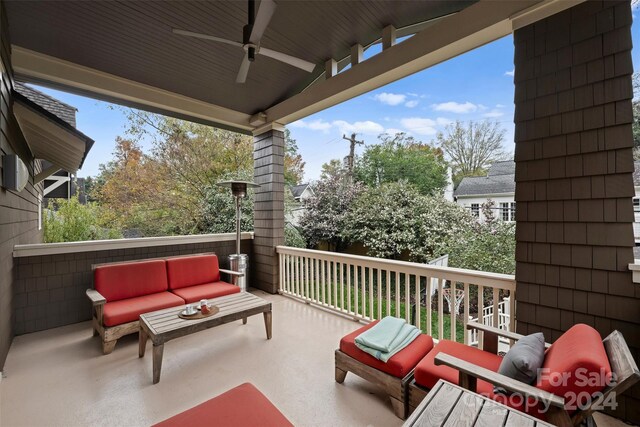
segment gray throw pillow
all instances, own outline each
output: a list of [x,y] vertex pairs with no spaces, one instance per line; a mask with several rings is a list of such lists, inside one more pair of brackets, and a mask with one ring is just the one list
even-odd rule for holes
[[531,384],[537,379],[538,370],[543,366],[545,351],[545,343],[543,333],[536,333],[524,337],[516,342],[516,343],[507,353],[504,357],[498,370],[498,373],[522,382],[527,384]]

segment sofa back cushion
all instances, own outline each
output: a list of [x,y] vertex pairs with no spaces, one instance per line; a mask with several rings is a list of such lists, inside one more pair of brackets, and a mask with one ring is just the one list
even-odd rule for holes
[[611,377],[611,367],[600,334],[590,326],[583,324],[576,324],[559,337],[546,352],[542,374],[537,381],[536,387],[575,402],[577,397],[580,403],[580,393],[585,397],[585,392],[591,395],[604,389]]
[[204,254],[198,255],[170,258],[167,259],[167,268],[169,287],[171,290],[220,281],[220,276],[218,260],[216,254]]
[[94,286],[96,290],[106,298],[107,302],[122,300],[151,294],[168,290],[166,264],[164,260],[149,260],[145,261],[101,265],[95,268],[94,273]]

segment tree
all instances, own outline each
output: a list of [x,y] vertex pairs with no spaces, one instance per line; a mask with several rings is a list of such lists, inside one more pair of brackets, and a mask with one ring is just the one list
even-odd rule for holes
[[447,165],[443,157],[442,151],[403,133],[397,133],[393,136],[385,133],[379,136],[380,143],[366,147],[362,156],[357,159],[355,177],[368,186],[378,186],[383,184],[396,182],[404,180],[414,185],[421,194],[428,195],[440,194],[447,184]]
[[447,253],[449,245],[471,226],[472,218],[463,208],[440,197],[421,195],[415,187],[405,181],[387,183],[380,186],[367,188],[353,204],[345,218],[342,233],[344,239],[351,243],[363,243],[369,256],[397,259],[409,259],[416,262],[425,262]]
[[321,242],[329,243],[329,250],[338,251],[344,249],[345,242],[341,233],[345,226],[344,221],[351,204],[363,190],[363,184],[356,182],[351,184],[346,170],[342,168],[324,168],[323,178],[312,184],[314,195],[304,202],[305,210],[300,220],[301,231],[310,246],[314,246]]
[[85,205],[80,204],[77,195],[67,200],[63,199],[58,199],[51,201],[49,207],[44,209],[43,216],[44,242],[48,243],[82,241],[120,238],[123,236],[115,230],[103,228],[99,223],[96,207],[92,202]]
[[640,92],[640,73],[633,73],[633,85],[634,97],[632,101],[632,109],[633,115],[632,130],[634,146],[634,150],[633,151],[635,160],[640,160]]
[[460,120],[446,126],[445,132],[439,132],[436,137],[438,145],[451,161],[454,171],[454,182],[458,183],[463,177],[484,175],[485,169],[493,162],[506,159],[506,155],[502,146],[506,132],[498,122],[487,121],[477,122],[470,121],[466,126]]
[[286,184],[292,186],[300,184],[304,177],[304,171],[305,163],[298,151],[297,141],[291,137],[290,130],[285,128],[284,134],[285,140],[284,177]]

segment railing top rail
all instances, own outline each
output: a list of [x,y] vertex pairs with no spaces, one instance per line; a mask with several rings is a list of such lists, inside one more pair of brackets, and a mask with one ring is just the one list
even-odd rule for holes
[[404,272],[410,274],[473,284],[484,286],[496,287],[508,290],[515,290],[515,276],[504,274],[424,264],[364,256],[290,247],[284,246],[276,246],[277,253],[287,255],[304,256],[328,261],[345,262],[370,267]]

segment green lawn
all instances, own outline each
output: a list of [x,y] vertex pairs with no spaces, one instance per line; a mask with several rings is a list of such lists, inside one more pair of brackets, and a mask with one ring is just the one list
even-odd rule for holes
[[[316,288],[314,282],[310,281],[299,290],[300,294],[313,293],[312,298],[333,306],[346,309],[350,306],[351,311],[356,312],[356,295],[355,288],[352,282],[350,297],[349,299],[346,278],[343,278],[344,288],[342,299],[340,285],[336,286],[338,293],[334,295],[334,285],[327,285]],[[365,284],[364,301],[363,305],[362,290],[361,286],[357,290],[357,314],[372,318],[378,318],[378,305],[382,303],[382,316],[387,316],[386,286],[383,280],[381,284],[382,301],[378,300],[376,277],[374,277],[374,286],[370,290],[368,284]],[[404,282],[400,287],[400,296],[399,313],[396,309],[395,290],[394,280],[392,280],[390,291],[391,297],[389,314],[400,317],[405,317],[407,306],[404,292],[409,291],[411,296],[415,295],[415,283],[410,283],[405,290]],[[425,306],[421,306],[420,313],[421,330],[435,338],[439,339],[438,316],[437,310],[431,310],[431,332],[427,331],[427,311]],[[451,339],[451,316],[445,312],[443,319],[443,339]],[[464,342],[464,326],[460,315],[456,320],[456,341]],[[373,291],[373,310],[370,314],[370,302],[371,290]],[[447,302],[443,301],[444,307],[447,307]],[[350,298],[350,305],[348,303]]]

